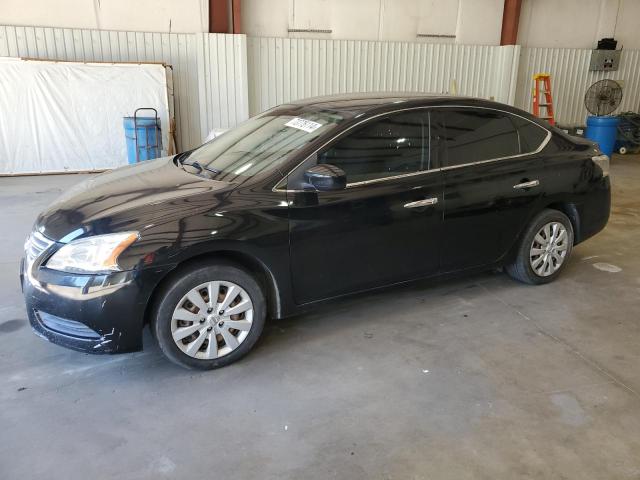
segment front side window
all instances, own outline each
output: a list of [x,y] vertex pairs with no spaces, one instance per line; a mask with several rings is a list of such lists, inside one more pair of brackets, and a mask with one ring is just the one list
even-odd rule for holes
[[455,166],[516,155],[520,153],[518,134],[514,125],[508,115],[494,110],[469,108],[443,108],[440,112],[440,120],[444,134],[444,140],[446,147],[446,166]]
[[394,114],[368,123],[332,145],[329,149],[319,154],[318,163],[335,165],[345,171],[348,183],[355,183],[428,170],[430,166],[430,158],[428,144],[424,138],[428,139],[429,117],[425,111]]

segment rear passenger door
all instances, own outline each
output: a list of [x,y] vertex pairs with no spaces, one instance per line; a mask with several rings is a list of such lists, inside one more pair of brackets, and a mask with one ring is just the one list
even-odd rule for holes
[[542,191],[539,183],[542,173],[542,162],[535,153],[547,135],[547,131],[523,118],[493,109],[465,107],[445,107],[437,110],[431,123],[439,130],[439,147],[442,151],[444,178],[444,205],[443,238],[441,254],[441,272],[449,272],[498,262],[508,251],[531,216],[534,206]]

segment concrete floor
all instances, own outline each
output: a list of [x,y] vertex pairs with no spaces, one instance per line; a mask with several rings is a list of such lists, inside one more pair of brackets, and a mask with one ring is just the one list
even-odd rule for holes
[[640,157],[615,157],[612,167],[614,190],[612,219],[604,232],[576,248],[567,269],[555,284],[537,287],[519,284],[498,273],[436,283],[430,282],[349,299],[301,317],[269,323],[257,349],[242,362],[218,371],[196,374],[166,362],[146,332],[147,349],[141,353],[103,357],[80,354],[50,344],[33,335],[27,323],[18,282],[18,263],[24,240],[38,211],[82,176],[0,178],[0,478],[129,479],[185,478],[266,479],[485,479],[542,478],[603,479],[640,479]]

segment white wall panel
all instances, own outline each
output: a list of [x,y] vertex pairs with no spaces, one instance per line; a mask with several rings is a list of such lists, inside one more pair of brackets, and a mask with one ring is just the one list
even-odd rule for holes
[[229,128],[247,119],[249,115],[248,98],[246,36],[242,35],[220,34],[197,34],[199,94],[200,94],[199,111],[201,126],[201,139],[205,139],[209,132],[215,128]]
[[594,48],[598,40],[604,37],[613,37],[627,49],[640,49],[640,36],[638,28],[638,20],[640,16],[640,0],[523,0],[520,17],[518,35],[518,44],[528,47],[563,48]]
[[251,115],[288,101],[321,95],[354,92],[389,91],[404,91],[438,93],[450,92],[454,80],[459,94],[493,99],[512,103],[515,92],[515,67],[513,62],[518,60],[519,46],[506,47],[398,42],[250,37],[247,39],[248,49],[249,104]]
[[640,50],[623,50],[619,70],[614,72],[589,72],[591,50],[585,49],[526,48],[522,48],[517,85],[516,106],[528,111],[532,111],[532,102],[533,74],[538,73],[551,73],[551,80],[556,122],[566,125],[584,125],[588,113],[583,101],[587,88],[596,81],[606,78],[620,81],[623,86],[623,98],[621,106],[616,112],[621,112],[629,110],[637,111],[640,106]]
[[79,28],[109,30],[132,30],[136,31],[176,33],[208,31],[208,0],[106,0],[0,0],[0,24],[9,25],[39,25],[63,28]]
[[492,45],[499,45],[504,4],[504,0],[268,0],[242,0],[242,31],[251,36],[386,41],[399,41],[423,43],[446,43]]

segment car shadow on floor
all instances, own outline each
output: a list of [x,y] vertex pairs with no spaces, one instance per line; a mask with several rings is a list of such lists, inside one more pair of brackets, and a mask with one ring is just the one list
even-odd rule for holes
[[[336,337],[352,338],[370,338],[377,332],[388,331],[389,323],[400,322],[405,329],[425,327],[434,329],[451,308],[457,308],[461,298],[470,296],[484,298],[488,295],[485,285],[489,285],[498,297],[502,288],[514,288],[529,289],[534,287],[513,281],[505,274],[495,271],[420,280],[343,297],[318,304],[304,313],[282,319],[267,319],[262,337],[251,352],[238,362],[224,368],[225,371],[241,372],[247,368],[262,371],[270,370],[270,363],[286,362],[292,349],[299,351],[322,342],[326,342],[327,354],[345,348],[344,340]],[[90,375],[115,369],[123,373],[128,371],[132,377],[136,377],[136,372],[153,370],[154,374],[180,377],[184,375],[199,375],[208,373],[184,369],[166,360],[147,326],[143,332],[143,351],[129,354],[98,356],[70,351],[59,351],[60,347],[52,345],[48,346],[57,353],[55,362],[62,373],[82,373]],[[578,266],[576,261],[568,266],[565,276]],[[487,303],[496,301],[487,297]],[[478,321],[470,318],[464,321]]]
[[[268,319],[261,339],[249,356],[258,356],[267,352],[280,351],[291,341],[287,332],[297,332],[295,341],[315,341],[327,331],[334,332],[341,329],[360,329],[365,336],[378,325],[386,325],[394,320],[395,312],[402,311],[403,322],[410,324],[414,319],[416,323],[424,323],[425,317],[429,317],[430,310],[449,297],[473,288],[478,288],[480,284],[496,277],[504,277],[506,282],[512,281],[498,272],[488,271],[471,275],[462,275],[439,278],[420,280],[334,299],[316,305],[304,313],[282,319]],[[310,335],[299,334],[306,330],[312,331]]]

